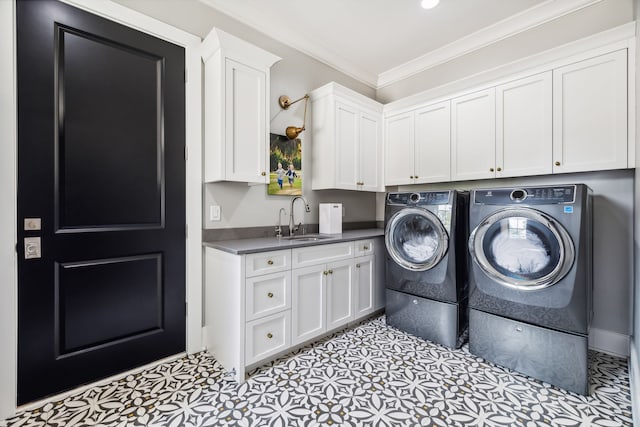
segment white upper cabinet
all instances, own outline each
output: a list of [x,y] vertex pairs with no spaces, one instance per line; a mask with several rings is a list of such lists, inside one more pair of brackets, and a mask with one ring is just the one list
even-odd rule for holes
[[422,183],[442,182],[450,180],[450,100],[399,114],[390,116],[385,119],[385,185],[398,185]]
[[422,108],[415,112],[414,183],[428,183],[449,181],[451,177],[450,169],[451,161],[451,124],[450,100]]
[[459,97],[451,100],[451,179],[455,181],[491,178],[495,177],[495,89],[491,88]]
[[413,183],[414,169],[414,111],[392,116],[385,118],[385,163],[384,167],[385,171],[385,185],[400,185]]
[[269,127],[269,97],[270,67],[281,58],[218,29],[213,29],[203,42],[201,55],[204,63],[204,115],[203,120],[205,129],[204,166],[204,182],[233,181],[257,183],[268,183]]
[[504,84],[496,87],[496,158],[495,163],[496,177],[510,177],[548,174],[552,173],[552,72],[543,73]]
[[554,118],[553,145],[553,169],[554,173],[627,168],[627,50],[624,49],[572,64],[554,70],[553,75],[554,94],[553,99]]
[[333,82],[311,92],[310,96],[312,104],[312,149],[313,155],[312,190],[339,189],[369,191],[383,191],[382,176],[382,105],[375,101]]

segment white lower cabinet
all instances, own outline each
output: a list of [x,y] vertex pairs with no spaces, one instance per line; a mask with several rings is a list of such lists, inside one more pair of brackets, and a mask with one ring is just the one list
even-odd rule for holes
[[246,328],[246,340],[245,363],[249,365],[264,359],[269,356],[280,352],[290,347],[290,311],[286,311],[253,321],[247,323]]
[[382,256],[382,237],[352,241],[243,255],[235,255],[209,247],[205,248],[205,323],[203,331],[207,350],[240,382],[244,381],[247,368],[267,361],[298,345],[311,340],[384,307]]
[[375,297],[375,289],[376,281],[374,280],[375,274],[375,267],[374,258],[371,254],[370,256],[355,258],[355,280],[354,301],[355,305],[354,312],[354,317],[360,317],[372,313],[375,309],[374,301]]

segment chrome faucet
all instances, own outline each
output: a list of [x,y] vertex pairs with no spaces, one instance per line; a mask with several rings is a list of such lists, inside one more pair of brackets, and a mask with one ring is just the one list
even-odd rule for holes
[[278,213],[278,217],[277,224],[275,229],[276,235],[277,238],[281,238],[282,236],[281,215],[284,213],[286,216],[286,211],[284,208],[280,208]]
[[[302,196],[295,196],[291,202],[290,212],[289,231],[289,236],[293,236],[296,231],[303,225],[302,220],[296,227],[294,217],[294,205],[297,199],[302,200],[305,205],[305,212],[310,212],[310,207],[306,199]],[[303,233],[304,235],[304,228]]]

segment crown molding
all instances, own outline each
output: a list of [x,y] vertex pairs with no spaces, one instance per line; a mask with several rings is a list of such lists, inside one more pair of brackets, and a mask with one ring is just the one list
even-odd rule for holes
[[219,0],[197,0],[202,3],[252,28],[285,45],[295,49],[349,76],[375,89],[377,88],[377,82],[379,77],[375,74],[358,66],[351,61],[339,55],[316,40],[311,39],[283,25],[264,25],[259,22],[259,11],[252,8],[245,3],[237,1]]
[[283,25],[265,25],[260,23],[260,12],[243,2],[223,0],[198,0],[202,3],[274,39],[307,55],[375,89],[381,88],[441,64],[560,17],[600,2],[604,0],[548,0],[540,4],[428,53],[377,75],[357,65],[323,45],[320,41],[311,39]]
[[600,2],[603,0],[565,0],[561,1],[547,0],[547,1],[496,23],[439,48],[380,74],[377,83],[377,89],[381,88],[431,68],[485,47],[494,43],[548,22],[555,19]]

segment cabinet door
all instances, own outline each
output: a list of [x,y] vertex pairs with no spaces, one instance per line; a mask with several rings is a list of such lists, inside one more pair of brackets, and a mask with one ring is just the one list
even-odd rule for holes
[[554,142],[553,149],[554,173],[623,168],[627,167],[627,53],[625,49],[573,64],[554,70],[553,75]]
[[414,168],[414,116],[413,112],[406,113],[389,117],[385,119],[385,136],[384,140],[385,152],[384,166],[385,180],[384,184],[388,186],[395,185],[413,184]]
[[339,102],[336,102],[336,133],[335,137],[336,149],[336,188],[343,189],[353,190],[357,189],[358,176],[356,170],[358,155],[358,135],[359,115],[357,110],[354,106]]
[[451,180],[465,180],[493,178],[495,174],[495,88],[491,88],[451,100],[452,134],[452,161]]
[[226,180],[233,181],[267,183],[266,164],[267,136],[266,129],[266,96],[265,73],[227,58],[225,74],[225,154]]
[[354,315],[357,319],[374,311],[375,274],[374,267],[374,259],[373,255],[354,259],[355,265],[355,285],[354,300],[355,304]]
[[382,191],[381,162],[381,125],[379,117],[365,112],[360,114],[359,121],[359,136],[358,159],[359,183],[360,181],[359,189],[365,191]]
[[415,183],[426,183],[450,181],[451,173],[450,174],[451,132],[450,101],[447,101],[423,108],[415,112]]
[[496,177],[509,177],[548,174],[552,173],[552,76],[550,71],[501,85],[496,88]]
[[291,344],[296,345],[308,340],[322,333],[326,330],[326,307],[325,302],[326,296],[326,292],[324,284],[327,270],[324,265],[292,270],[292,304],[291,313],[292,317],[291,334]]
[[353,274],[354,265],[352,259],[333,263],[327,265],[328,272],[326,285],[327,289],[326,294],[326,330],[334,329],[347,323],[354,318],[353,289],[354,285]]

